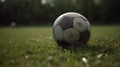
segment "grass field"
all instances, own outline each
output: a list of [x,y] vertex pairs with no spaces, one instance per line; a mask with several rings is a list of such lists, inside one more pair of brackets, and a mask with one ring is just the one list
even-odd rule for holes
[[[91,37],[89,41],[88,46],[76,48],[77,49],[69,50],[63,49],[57,46],[57,45],[52,37],[52,27],[48,26],[42,27],[22,27],[12,28],[4,27],[0,28],[0,67],[120,67],[120,25],[112,25],[110,26],[92,26],[92,32]],[[87,63],[84,63],[82,59],[84,57],[86,57],[88,61]]]

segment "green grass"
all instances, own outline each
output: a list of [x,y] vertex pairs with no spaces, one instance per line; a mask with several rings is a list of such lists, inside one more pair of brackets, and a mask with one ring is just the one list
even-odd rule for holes
[[[86,64],[82,61],[82,57],[85,56],[87,58],[89,66],[92,67],[120,67],[120,27],[118,24],[117,26],[113,25],[109,26],[92,26],[92,32],[91,37],[89,41],[88,46],[80,47],[75,49],[69,50],[63,49],[57,46],[57,45],[52,37],[52,28],[50,27],[24,27],[10,28],[6,27],[0,28],[0,67],[86,67]],[[103,55],[99,58],[97,58],[98,55]]]

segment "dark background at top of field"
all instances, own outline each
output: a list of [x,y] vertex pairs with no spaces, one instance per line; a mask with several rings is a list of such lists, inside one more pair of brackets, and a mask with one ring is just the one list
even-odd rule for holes
[[53,24],[54,20],[60,15],[67,12],[76,12],[80,13],[86,17],[87,17],[90,22],[94,24],[98,24],[100,23],[105,24],[112,23],[117,24],[115,23],[120,23],[120,0],[0,0],[0,26],[3,26],[10,25],[10,23],[14,21],[17,25],[30,25],[47,24]]

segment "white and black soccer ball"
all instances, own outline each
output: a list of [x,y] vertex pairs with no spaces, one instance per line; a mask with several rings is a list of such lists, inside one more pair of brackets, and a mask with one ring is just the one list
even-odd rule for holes
[[62,48],[66,48],[70,46],[85,45],[86,45],[90,37],[91,32],[90,25],[89,21],[82,15],[78,13],[73,12],[69,12],[64,14],[63,14],[56,19],[53,26],[53,36],[58,45],[64,47]]

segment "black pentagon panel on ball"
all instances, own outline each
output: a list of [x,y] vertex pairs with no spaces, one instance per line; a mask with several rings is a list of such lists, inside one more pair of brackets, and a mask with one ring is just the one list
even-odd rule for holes
[[90,33],[87,29],[84,31],[80,32],[80,34],[79,41],[82,43],[80,44],[87,45],[87,43],[90,37]]
[[60,22],[61,23],[57,23],[65,30],[66,29],[68,29],[73,27],[73,19],[75,18],[72,17],[64,16]]

